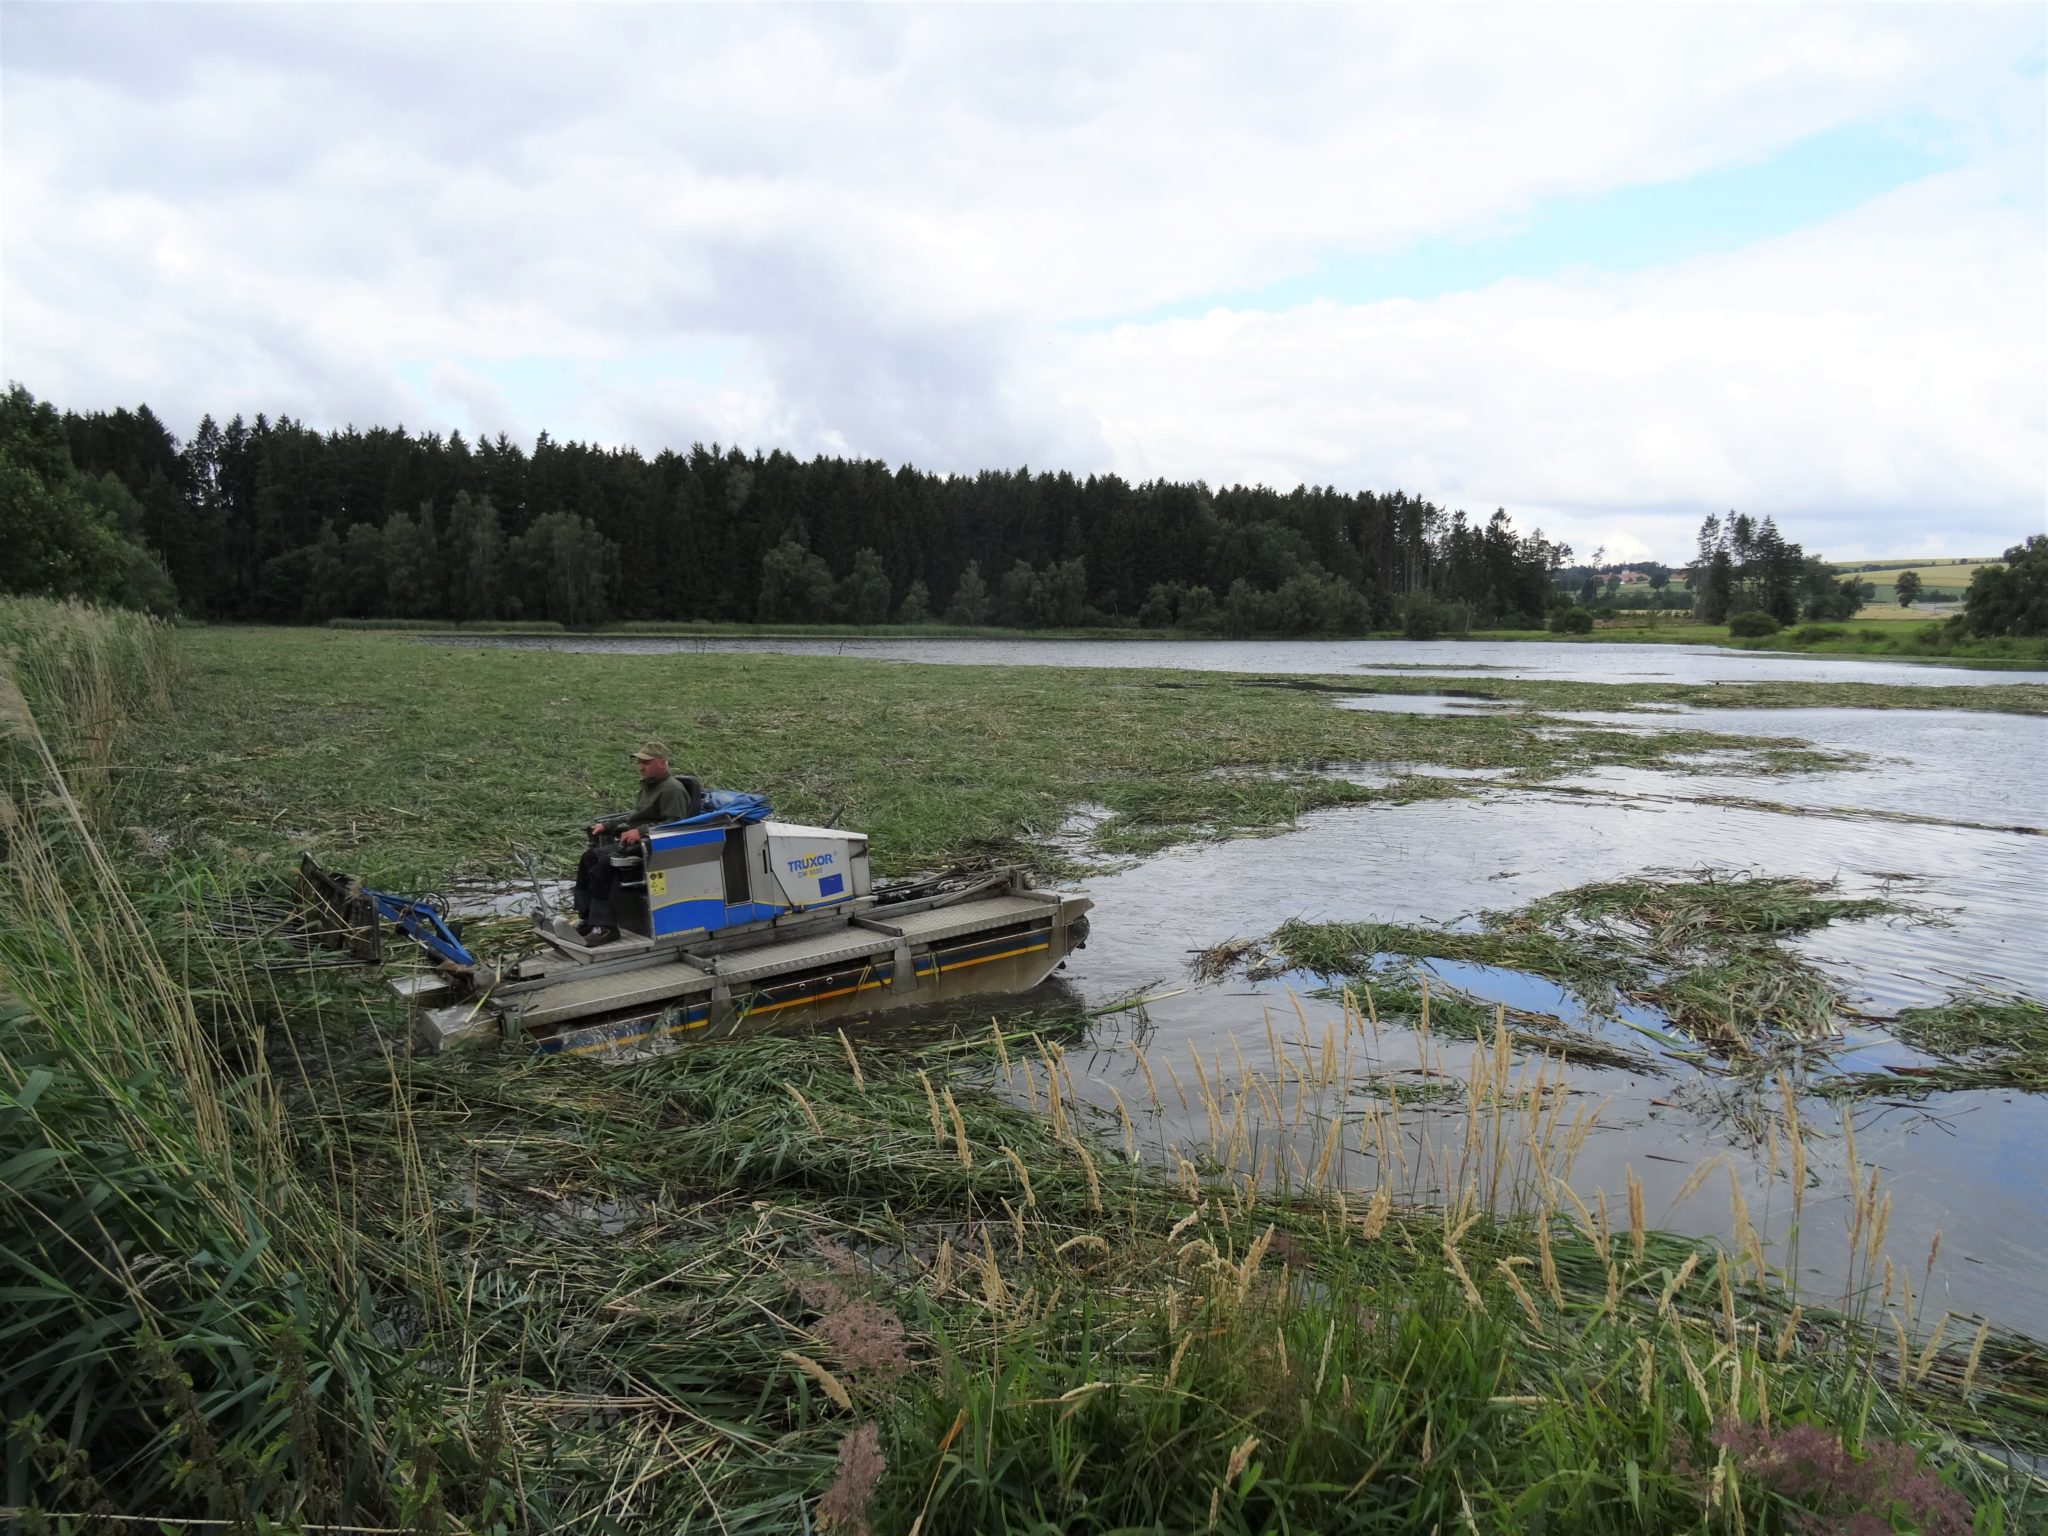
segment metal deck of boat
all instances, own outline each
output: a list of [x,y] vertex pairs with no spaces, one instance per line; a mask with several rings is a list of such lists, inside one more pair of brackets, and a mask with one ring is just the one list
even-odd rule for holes
[[681,960],[621,972],[559,982],[531,993],[519,1011],[523,1027],[531,1029],[599,1013],[649,1006],[710,986],[713,980],[706,971]]
[[523,1029],[541,1029],[597,1014],[618,1012],[782,976],[796,976],[892,955],[899,944],[908,942],[923,947],[943,940],[1047,916],[1051,903],[1036,895],[1002,895],[891,916],[886,922],[863,913],[864,926],[848,926],[728,954],[675,960],[555,981],[525,991],[517,1006]]
[[712,959],[712,973],[721,981],[732,983],[751,981],[777,974],[809,970],[890,952],[895,941],[887,935],[867,929],[846,927],[832,932],[790,940]]
[[1047,898],[1057,893],[1029,894],[999,896],[892,917],[885,913],[871,918],[907,939],[927,944],[971,932],[1049,915],[1056,904]]

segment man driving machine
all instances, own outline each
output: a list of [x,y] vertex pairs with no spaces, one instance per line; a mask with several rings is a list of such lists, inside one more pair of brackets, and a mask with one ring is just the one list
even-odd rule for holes
[[619,938],[611,903],[617,880],[614,856],[639,846],[644,828],[692,817],[703,811],[703,786],[693,777],[671,773],[668,749],[658,741],[647,741],[633,755],[640,776],[640,789],[632,811],[591,823],[587,830],[589,842],[577,868],[574,891],[578,935],[592,948]]

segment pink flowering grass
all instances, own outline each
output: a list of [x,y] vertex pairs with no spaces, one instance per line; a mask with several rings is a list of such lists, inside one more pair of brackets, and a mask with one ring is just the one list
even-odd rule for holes
[[868,1505],[888,1463],[881,1451],[879,1430],[877,1424],[867,1421],[842,1438],[835,1478],[820,1500],[816,1512],[820,1526],[852,1536],[868,1536]]
[[827,1344],[838,1366],[858,1383],[885,1385],[901,1378],[912,1368],[901,1318],[858,1289],[866,1278],[862,1262],[843,1245],[827,1239],[817,1246],[830,1267],[826,1275],[800,1278],[796,1288],[805,1305],[819,1314],[811,1329]]
[[1859,1452],[1849,1449],[1834,1430],[1810,1422],[1766,1428],[1730,1420],[1717,1425],[1709,1438],[1729,1453],[1740,1473],[1793,1507],[1791,1526],[1803,1536],[1893,1536],[1903,1519],[1925,1536],[1967,1536],[1972,1524],[1968,1503],[1922,1462],[1916,1449],[1893,1440],[1867,1440]]

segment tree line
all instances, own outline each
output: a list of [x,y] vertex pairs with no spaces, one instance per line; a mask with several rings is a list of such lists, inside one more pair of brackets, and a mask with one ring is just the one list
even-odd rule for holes
[[1821,557],[1807,555],[1800,545],[1783,537],[1770,517],[1755,519],[1732,511],[1726,519],[1709,515],[1698,533],[1698,558],[1689,575],[1695,616],[1705,624],[1735,623],[1748,614],[1761,614],[1780,626],[1800,620],[1821,621],[1851,618],[1866,602],[1866,582],[1858,575],[1838,576]]
[[[340,617],[555,621],[574,626],[621,620],[1169,626],[1234,633],[1356,632],[1409,620],[1423,626],[1539,623],[1551,603],[1552,574],[1570,552],[1537,532],[1521,535],[1502,510],[1481,521],[1413,495],[1304,486],[1293,491],[1023,469],[950,476],[863,460],[702,446],[654,455],[539,436],[534,445],[388,427],[320,432],[288,417],[204,418],[182,442],[148,407],[61,415],[17,385],[5,402],[7,472],[87,503],[45,523],[105,534],[161,581],[147,599],[208,620],[317,623]],[[10,586],[123,600],[110,578],[48,561],[1,572]]]

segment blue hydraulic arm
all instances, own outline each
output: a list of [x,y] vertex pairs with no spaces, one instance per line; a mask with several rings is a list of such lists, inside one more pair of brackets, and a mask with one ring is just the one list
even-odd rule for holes
[[435,957],[450,964],[472,969],[477,965],[475,959],[439,914],[424,900],[399,896],[364,888],[360,894],[371,903],[378,917],[391,923]]

